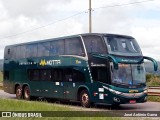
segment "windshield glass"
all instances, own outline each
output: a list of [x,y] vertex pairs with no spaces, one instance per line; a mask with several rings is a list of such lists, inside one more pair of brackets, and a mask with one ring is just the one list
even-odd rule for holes
[[144,64],[119,64],[119,69],[117,70],[113,68],[115,67],[112,67],[112,83],[114,83],[124,85],[130,86],[133,85],[138,85],[145,84],[146,81],[145,74]]
[[135,39],[131,38],[123,37],[111,36],[113,37],[108,36],[110,37],[105,37],[105,39],[109,53],[119,55],[127,55],[131,56],[135,55],[133,56],[141,55],[141,51],[140,48],[137,43]]

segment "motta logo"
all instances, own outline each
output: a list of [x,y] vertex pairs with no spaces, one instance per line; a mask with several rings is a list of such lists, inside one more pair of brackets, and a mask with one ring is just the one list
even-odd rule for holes
[[47,64],[45,60],[41,60],[40,63],[41,66],[45,66]]
[[46,61],[45,59],[43,60],[41,60],[39,64],[41,66],[52,65],[56,65],[61,64],[61,60],[50,60]]
[[129,90],[129,93],[138,93],[140,91],[136,90]]

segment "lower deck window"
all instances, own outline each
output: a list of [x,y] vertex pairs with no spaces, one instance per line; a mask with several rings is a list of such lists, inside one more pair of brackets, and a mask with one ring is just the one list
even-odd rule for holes
[[28,78],[31,80],[38,80],[51,81],[62,82],[60,81],[71,82],[84,82],[85,80],[84,74],[81,72],[77,70],[71,69],[61,69],[57,68],[55,69],[44,69],[28,70]]
[[109,73],[107,69],[108,68],[100,67],[93,67],[92,69],[91,67],[91,72],[93,80],[95,81],[99,81],[105,83],[109,83]]
[[64,73],[65,81],[70,82],[84,82],[85,81],[85,77],[84,77],[83,73],[77,70],[71,69],[65,69]]
[[40,70],[40,80],[50,81],[51,79],[51,70]]
[[5,71],[4,74],[4,80],[9,80],[9,71]]
[[56,69],[52,70],[52,80],[55,81],[59,82],[63,80],[63,71],[60,69]]
[[30,80],[39,80],[39,70],[29,70],[28,72],[28,76]]

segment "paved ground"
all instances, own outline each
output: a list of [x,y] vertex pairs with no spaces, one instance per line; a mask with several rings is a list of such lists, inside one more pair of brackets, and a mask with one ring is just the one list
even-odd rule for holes
[[[120,105],[120,106],[115,108],[105,105],[98,105],[91,109],[94,110],[92,109],[97,110],[120,110],[135,111],[160,111],[160,102],[146,102],[146,103],[130,104]],[[6,93],[2,90],[0,90],[0,98],[10,99],[14,99],[16,98],[15,94],[10,94]],[[65,104],[69,105],[68,104],[72,106],[70,107],[76,107],[78,105],[78,106],[81,110],[81,105],[80,107],[77,103],[62,103],[60,104]]]
[[15,99],[16,97],[16,95],[14,94],[9,94],[5,92],[2,90],[0,90],[0,98],[8,98]]

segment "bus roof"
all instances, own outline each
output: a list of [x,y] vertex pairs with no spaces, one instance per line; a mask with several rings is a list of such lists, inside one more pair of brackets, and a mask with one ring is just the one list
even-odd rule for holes
[[29,42],[19,43],[11,45],[8,45],[5,47],[10,46],[16,46],[21,45],[34,44],[42,42],[50,41],[63,39],[72,38],[80,36],[96,35],[99,36],[106,36],[110,37],[114,36],[119,37],[123,37],[133,39],[133,37],[125,35],[116,34],[104,33],[82,33],[84,34],[79,34],[67,36],[53,38],[38,40]]

